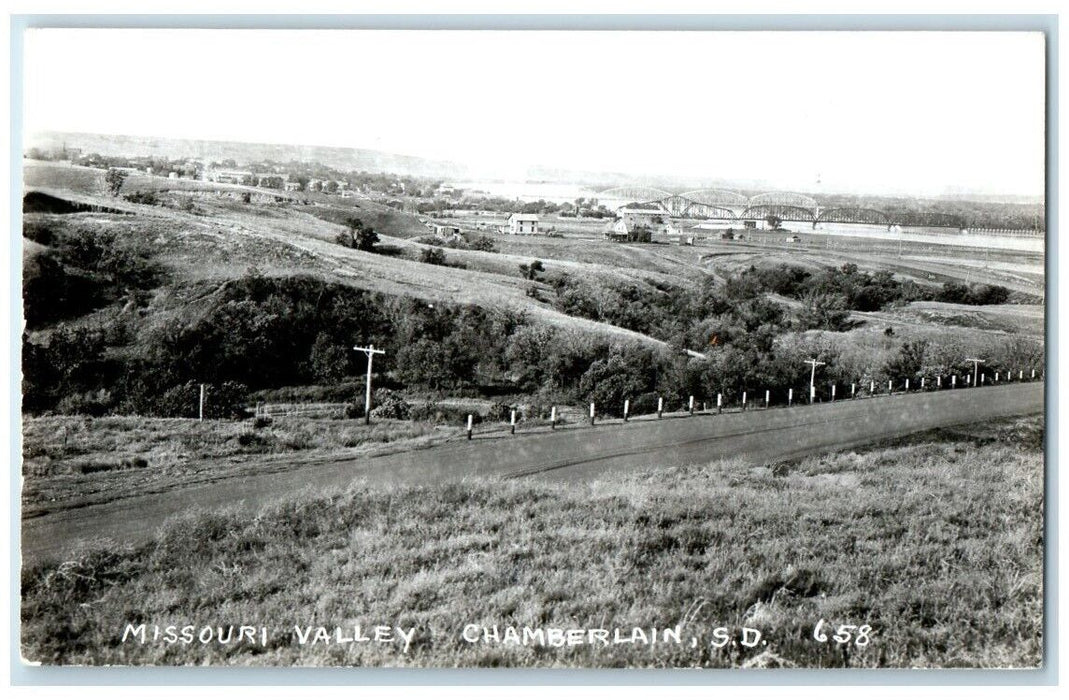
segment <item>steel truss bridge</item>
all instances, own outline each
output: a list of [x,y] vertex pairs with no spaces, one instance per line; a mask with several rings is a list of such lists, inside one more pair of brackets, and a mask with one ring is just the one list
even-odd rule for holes
[[650,187],[617,187],[599,193],[599,201],[620,202],[620,206],[633,203],[648,208],[655,208],[672,217],[725,219],[730,221],[761,220],[774,216],[782,220],[811,222],[814,226],[821,223],[864,224],[891,227],[895,226],[965,228],[967,223],[962,216],[938,212],[886,211],[868,208],[844,206],[824,208],[814,199],[806,195],[789,192],[771,192],[749,197],[730,190],[705,189],[676,194]]

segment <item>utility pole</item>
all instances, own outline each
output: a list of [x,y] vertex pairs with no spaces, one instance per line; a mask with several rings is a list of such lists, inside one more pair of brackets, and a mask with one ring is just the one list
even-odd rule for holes
[[986,362],[984,360],[976,358],[965,358],[966,361],[974,363],[974,372],[972,376],[972,384],[974,387],[977,386],[977,378],[979,375],[978,368],[978,364]]
[[368,359],[366,385],[365,412],[365,424],[370,424],[370,417],[372,390],[372,366],[374,354],[385,354],[385,351],[375,349],[373,343],[366,347],[354,346],[354,350],[359,350],[365,353]]
[[811,366],[810,399],[809,401],[811,405],[815,399],[815,370],[817,366],[824,365],[827,363],[817,361],[814,359],[805,361],[805,363],[812,365]]

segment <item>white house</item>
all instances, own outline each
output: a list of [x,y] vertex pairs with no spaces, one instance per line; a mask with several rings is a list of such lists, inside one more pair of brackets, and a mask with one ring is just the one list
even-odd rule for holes
[[539,217],[535,214],[521,214],[517,213],[510,216],[507,222],[507,233],[514,234],[535,234],[539,233]]

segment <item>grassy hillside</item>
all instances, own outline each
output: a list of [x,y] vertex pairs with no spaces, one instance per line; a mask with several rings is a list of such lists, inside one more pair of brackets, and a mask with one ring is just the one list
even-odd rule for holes
[[[755,465],[734,461],[675,467],[622,480],[561,487],[530,482],[467,482],[438,489],[371,490],[303,494],[252,519],[214,512],[162,524],[154,540],[134,550],[99,542],[70,560],[25,570],[22,582],[22,653],[28,660],[64,664],[171,664],[657,667],[669,666],[1034,667],[1042,661],[1043,422],[1034,417],[941,431],[868,450],[810,458],[794,464]],[[560,646],[486,643],[481,630],[495,626],[549,630],[590,629],[677,628],[681,643],[603,645],[599,642]],[[152,638],[152,625],[184,627],[265,626],[266,642],[171,644]],[[341,626],[351,638],[354,624],[396,626],[411,634],[407,651],[397,632],[388,643],[300,644],[294,627]],[[736,640],[745,626],[759,631],[767,645],[712,647],[718,626]],[[840,645],[830,638],[840,625],[871,626],[865,636]],[[148,624],[147,642],[121,641],[126,624]],[[819,643],[812,634],[820,619],[829,641]]]

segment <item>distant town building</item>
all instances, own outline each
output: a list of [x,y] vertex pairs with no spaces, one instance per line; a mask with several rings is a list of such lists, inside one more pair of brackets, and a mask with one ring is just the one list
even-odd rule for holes
[[252,171],[230,170],[213,170],[206,173],[206,179],[213,182],[236,184],[243,184],[254,177]]
[[300,182],[296,181],[288,181],[284,183],[284,191],[300,191]]
[[634,209],[620,208],[616,213],[620,220],[624,221],[631,226],[636,226],[661,227],[664,223],[664,212],[659,209]]
[[535,234],[539,233],[539,217],[535,214],[521,214],[517,213],[511,215],[507,221],[506,232],[510,234]]

